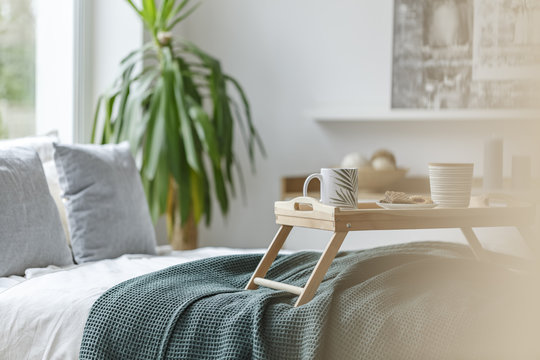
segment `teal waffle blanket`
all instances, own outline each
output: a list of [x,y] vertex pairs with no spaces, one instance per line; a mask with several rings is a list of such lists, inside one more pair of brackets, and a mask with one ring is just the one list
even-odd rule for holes
[[[513,358],[540,354],[537,347],[538,323],[537,312],[531,311],[539,305],[537,293],[531,290],[531,279],[500,267],[475,261],[467,248],[459,245],[435,243],[419,243],[338,254],[314,299],[305,305],[294,309],[295,295],[264,288],[253,291],[243,290],[262,255],[242,255],[211,258],[175,266],[121,283],[104,293],[93,306],[86,324],[80,351],[80,359],[413,359],[494,358]],[[268,274],[268,278],[298,286],[304,285],[321,254],[304,252],[278,257]]]

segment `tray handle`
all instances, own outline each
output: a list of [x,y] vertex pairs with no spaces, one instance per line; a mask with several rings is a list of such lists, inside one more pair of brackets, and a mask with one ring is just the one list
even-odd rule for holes
[[314,198],[310,197],[297,197],[288,201],[279,201],[275,202],[275,208],[284,210],[306,212],[313,212],[315,211],[330,214],[334,214],[338,208],[320,203],[320,201]]

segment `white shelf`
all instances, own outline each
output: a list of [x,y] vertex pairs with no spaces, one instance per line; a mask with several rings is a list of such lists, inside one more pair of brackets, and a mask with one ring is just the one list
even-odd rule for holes
[[315,121],[324,123],[329,122],[358,122],[381,121],[487,121],[523,121],[540,120],[540,110],[444,110],[374,110],[337,108],[335,109],[321,109],[309,112],[309,117]]

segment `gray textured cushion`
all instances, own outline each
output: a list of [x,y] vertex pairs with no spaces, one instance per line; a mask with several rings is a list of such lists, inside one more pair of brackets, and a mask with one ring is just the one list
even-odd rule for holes
[[127,143],[117,145],[63,145],[55,144],[55,160],[61,188],[66,201],[72,248],[76,262],[80,263],[118,257],[124,254],[155,254],[156,241],[154,229],[139,174]]
[[31,148],[14,148],[0,150],[0,277],[12,275],[23,275],[26,268],[35,267],[45,267],[49,265],[56,265],[61,266],[73,264],[72,257],[66,242],[56,205],[49,192],[42,166],[38,154]]

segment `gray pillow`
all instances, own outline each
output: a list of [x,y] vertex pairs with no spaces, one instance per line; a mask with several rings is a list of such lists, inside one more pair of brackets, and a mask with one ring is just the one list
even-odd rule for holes
[[33,267],[45,267],[49,265],[65,266],[73,263],[71,253],[67,245],[57,208],[50,194],[40,159],[36,151],[31,148],[14,148],[0,150],[0,277],[15,275],[24,275],[25,269]]
[[78,263],[118,257],[124,254],[155,254],[156,243],[154,229],[139,174],[127,143],[116,145],[64,145],[54,144],[55,150],[54,156],[60,183],[66,203],[72,248],[75,260]]

